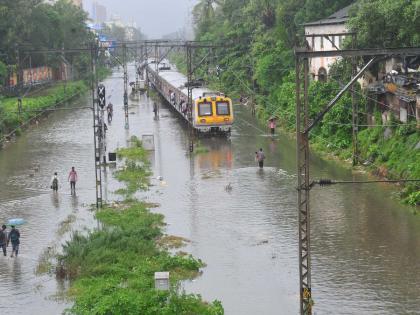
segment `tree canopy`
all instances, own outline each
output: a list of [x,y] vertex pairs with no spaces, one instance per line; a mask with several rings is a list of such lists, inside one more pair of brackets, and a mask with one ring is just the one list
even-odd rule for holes
[[[3,0],[0,5],[0,61],[10,65],[16,63],[16,47],[24,47],[30,49],[55,48],[71,48],[84,46],[91,40],[93,36],[87,28],[86,23],[88,18],[87,13],[72,4],[66,0],[60,0],[51,5],[39,0]],[[45,64],[45,57],[32,57],[32,65]]]
[[359,0],[353,11],[354,15],[349,22],[349,27],[358,33],[358,42],[361,47],[412,47],[420,45],[420,0]]

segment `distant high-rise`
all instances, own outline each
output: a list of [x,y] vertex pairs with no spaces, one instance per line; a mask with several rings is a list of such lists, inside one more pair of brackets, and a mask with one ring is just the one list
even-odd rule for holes
[[95,23],[97,24],[101,24],[107,21],[107,10],[105,6],[98,3],[99,2],[94,1],[92,4],[92,17]]
[[71,0],[71,1],[74,5],[79,7],[82,8],[83,6],[83,0]]

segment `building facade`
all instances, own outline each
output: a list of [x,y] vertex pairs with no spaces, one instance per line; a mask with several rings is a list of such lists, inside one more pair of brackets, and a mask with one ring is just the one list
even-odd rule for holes
[[107,20],[107,10],[105,6],[100,4],[96,1],[92,3],[92,18],[96,24],[100,24],[98,25],[105,23]]
[[82,8],[83,8],[83,0],[71,0],[71,1],[74,5],[79,7]]
[[[304,25],[307,44],[310,50],[319,51],[337,50],[342,49],[343,42],[348,32],[346,25],[349,17],[350,5],[338,11],[326,18],[321,20],[308,23]],[[325,81],[327,79],[331,65],[336,62],[339,57],[321,57],[317,58],[310,59],[310,73],[314,80]],[[337,36],[331,34],[333,34],[344,34]],[[314,36],[316,35],[326,35],[324,36]]]

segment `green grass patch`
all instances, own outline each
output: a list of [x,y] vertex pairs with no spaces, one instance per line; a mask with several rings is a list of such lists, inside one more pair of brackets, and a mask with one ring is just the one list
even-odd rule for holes
[[129,198],[136,192],[139,190],[147,190],[149,186],[149,176],[151,175],[148,158],[148,153],[142,146],[141,141],[135,137],[131,137],[131,146],[128,148],[124,148],[117,150],[117,156],[125,161],[124,166],[115,173],[115,177],[120,181],[125,183],[126,187],[118,190],[117,193]]
[[[168,249],[181,247],[187,241],[181,238],[163,235],[162,230],[165,225],[163,215],[151,212],[146,203],[127,197],[126,201],[112,204],[96,212],[96,217],[103,227],[86,234],[74,233],[71,239],[63,247],[63,254],[58,257],[57,276],[73,280],[68,294],[74,301],[74,305],[68,310],[68,314],[135,314],[154,315],[158,314],[177,315],[188,314],[219,315],[225,313],[219,301],[205,303],[199,295],[187,294],[179,289],[179,281],[193,278],[200,274],[200,268],[204,267],[204,263],[188,254],[172,255]],[[146,153],[141,146],[141,142],[134,138],[130,148],[119,150],[119,157],[125,159],[125,169],[116,173],[116,177],[127,185],[127,189],[132,193],[140,189],[149,181],[150,171]],[[159,291],[154,288],[154,273],[160,271],[170,271],[171,289],[167,291]],[[131,171],[134,175],[129,175]]]
[[[415,148],[420,141],[420,131],[413,125],[402,125],[392,128],[392,136],[386,140],[384,137],[384,128],[379,127],[362,130],[359,135],[361,150],[364,159],[368,160],[372,163],[370,167],[375,174],[391,179],[420,179],[420,150]],[[414,206],[420,206],[420,183],[412,183],[404,186],[399,195],[405,203]]]
[[22,98],[22,110],[20,115],[18,111],[18,98],[8,98],[0,99],[0,137],[5,134],[6,134],[19,127],[23,123],[38,115],[42,111],[59,105],[73,97],[81,94],[87,91],[87,87],[84,81],[73,81],[75,82],[60,83],[43,91],[38,95]]

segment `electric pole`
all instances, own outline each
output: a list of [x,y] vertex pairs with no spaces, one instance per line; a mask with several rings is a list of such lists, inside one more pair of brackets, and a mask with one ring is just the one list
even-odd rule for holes
[[124,103],[125,121],[125,129],[129,129],[129,122],[128,103],[128,78],[127,59],[127,48],[126,44],[123,44],[123,59],[124,79],[124,94],[123,99]]

